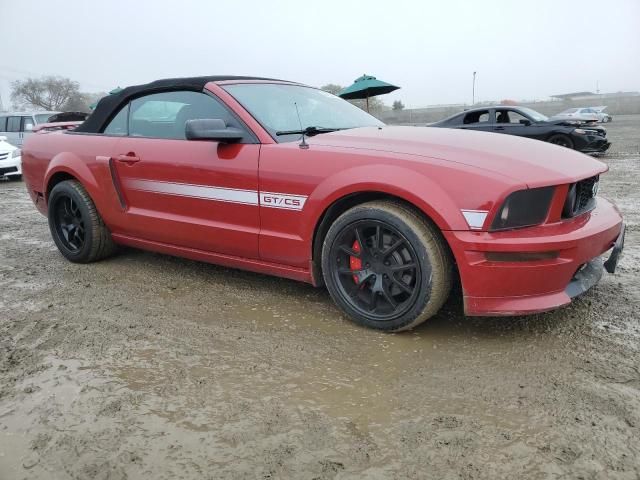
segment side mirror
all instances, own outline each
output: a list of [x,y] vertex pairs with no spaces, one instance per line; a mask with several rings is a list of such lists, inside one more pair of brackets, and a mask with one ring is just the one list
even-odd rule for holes
[[5,136],[0,136],[0,142],[7,141],[8,138]]
[[529,126],[531,125],[531,121],[527,119],[520,119],[519,123],[525,126]]
[[238,128],[228,126],[224,120],[220,119],[194,119],[186,121],[185,128],[185,135],[187,140],[211,140],[226,143],[233,143],[241,140],[244,136],[244,131]]
[[25,127],[25,131],[30,132],[32,131],[34,126],[32,125],[34,124],[26,124]]

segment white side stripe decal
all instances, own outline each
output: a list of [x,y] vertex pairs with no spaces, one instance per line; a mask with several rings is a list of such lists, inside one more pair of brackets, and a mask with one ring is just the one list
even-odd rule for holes
[[248,190],[219,187],[148,180],[142,179],[129,179],[124,182],[126,187],[136,190],[171,195],[242,204],[299,211],[303,209],[307,196],[270,192],[260,192],[253,190]]
[[136,190],[180,196],[199,198],[226,202],[239,203],[253,205],[258,205],[258,196],[256,191],[203,186],[186,184],[165,182],[136,179],[132,179],[125,182],[128,187]]

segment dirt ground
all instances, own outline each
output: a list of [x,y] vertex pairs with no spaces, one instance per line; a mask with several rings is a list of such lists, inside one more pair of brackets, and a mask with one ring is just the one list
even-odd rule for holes
[[90,265],[75,265],[63,260],[51,241],[46,220],[31,204],[21,182],[0,182],[0,479],[275,479],[422,478],[445,479],[640,478],[640,227],[640,116],[619,116],[608,127],[614,146],[604,159],[612,169],[602,180],[601,195],[614,199],[624,213],[628,227],[626,250],[618,271],[568,307],[552,313],[521,318],[464,318],[459,300],[452,299],[438,316],[411,333],[388,335],[356,327],[341,315],[326,292],[308,285],[135,250],[125,250],[110,260]]

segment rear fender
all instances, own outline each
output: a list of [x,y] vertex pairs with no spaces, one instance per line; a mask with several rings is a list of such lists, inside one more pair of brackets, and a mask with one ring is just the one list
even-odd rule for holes
[[45,196],[45,200],[48,205],[52,179],[58,174],[63,173],[71,176],[80,182],[87,191],[101,215],[105,220],[116,212],[112,212],[114,203],[109,200],[108,192],[114,188],[107,188],[112,182],[109,164],[110,160],[109,157],[97,157],[94,165],[90,168],[86,161],[82,159],[75,154],[70,152],[61,152],[52,158],[49,164],[44,177],[43,192]]

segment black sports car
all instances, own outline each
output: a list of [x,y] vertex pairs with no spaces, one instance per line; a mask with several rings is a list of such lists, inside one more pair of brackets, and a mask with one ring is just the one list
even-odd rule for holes
[[458,128],[516,135],[549,142],[586,153],[604,153],[612,144],[606,139],[606,128],[587,123],[568,120],[550,120],[545,116],[529,108],[509,106],[495,106],[470,109],[430,125],[431,127]]

